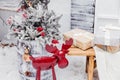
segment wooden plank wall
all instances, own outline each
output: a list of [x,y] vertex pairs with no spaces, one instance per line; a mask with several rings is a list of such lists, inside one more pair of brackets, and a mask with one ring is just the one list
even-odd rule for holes
[[71,28],[80,28],[86,30],[90,32],[94,32],[94,19],[95,15],[94,17],[95,13],[95,0],[72,0],[71,3]]

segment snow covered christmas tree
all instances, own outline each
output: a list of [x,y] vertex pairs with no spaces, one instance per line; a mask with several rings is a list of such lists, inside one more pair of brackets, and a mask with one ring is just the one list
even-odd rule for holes
[[56,16],[54,12],[51,10],[52,11],[48,11],[47,6],[47,5],[49,1],[47,0],[40,0],[42,1],[37,0],[33,0],[34,3],[30,2],[26,2],[30,0],[26,0],[22,2],[24,2],[24,4],[19,10],[18,8],[18,13],[14,17],[10,17],[7,22],[9,22],[7,23],[11,26],[10,29],[9,34],[10,36],[8,37],[17,38],[15,39],[30,41],[35,40],[39,40],[43,43],[49,43],[53,40],[59,40],[60,38],[60,32],[58,28],[60,28],[60,24],[58,22],[61,16]]
[[[17,46],[18,50],[19,64],[19,72],[21,75],[22,80],[35,80],[35,77],[36,73],[31,64],[29,57],[30,55],[35,56],[47,55],[45,49],[45,45],[48,44],[55,44],[59,43],[58,40],[61,39],[60,34],[59,27],[60,29],[59,18],[60,20],[61,16],[56,16],[56,15],[53,10],[49,11],[48,8],[48,6],[47,6],[50,1],[51,0],[22,0],[21,5],[21,7],[17,10],[17,14],[8,18],[7,22],[10,26],[8,37],[9,38],[13,38],[17,40],[18,42]],[[51,76],[50,71],[46,71],[42,73],[42,80],[51,80]]]

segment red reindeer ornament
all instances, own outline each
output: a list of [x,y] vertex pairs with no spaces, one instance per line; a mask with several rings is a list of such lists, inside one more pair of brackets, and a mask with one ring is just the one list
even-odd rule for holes
[[50,56],[51,57],[46,56],[33,58],[35,57],[31,56],[30,57],[31,61],[32,59],[32,64],[35,69],[37,70],[36,75],[36,80],[40,80],[41,78],[40,74],[41,76],[41,70],[45,70],[52,69],[53,79],[54,80],[56,80],[56,75],[54,70],[54,66],[58,64],[58,65],[60,68],[64,68],[68,66],[68,61],[65,56],[66,53],[67,55],[68,51],[68,50],[71,46],[73,42],[73,39],[68,39],[70,40],[66,40],[64,44],[63,43],[62,48],[60,51],[56,46],[50,45],[47,44],[46,46],[46,50],[54,55]]

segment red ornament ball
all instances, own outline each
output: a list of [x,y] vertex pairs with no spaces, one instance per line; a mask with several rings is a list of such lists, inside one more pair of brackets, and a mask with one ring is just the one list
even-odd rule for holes
[[42,27],[38,27],[35,29],[39,32],[43,31],[43,28]]
[[58,44],[59,43],[58,40],[54,39],[52,41],[53,44]]
[[45,32],[41,32],[40,34],[43,38],[45,36]]

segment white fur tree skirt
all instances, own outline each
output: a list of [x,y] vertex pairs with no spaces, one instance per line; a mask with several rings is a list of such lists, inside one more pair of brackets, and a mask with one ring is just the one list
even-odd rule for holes
[[[17,66],[17,57],[16,48],[14,47],[8,48],[10,47],[6,47],[4,48],[0,48],[0,80],[20,80],[20,79]],[[87,74],[85,72],[85,59],[86,61],[85,57],[75,56],[67,56],[67,57],[69,61],[69,66],[67,68],[63,69],[59,69],[57,65],[56,68],[56,72],[57,80],[87,80]],[[96,71],[94,76],[97,77],[95,76],[99,77],[97,75],[97,73]],[[98,80],[98,78],[93,79],[96,80]]]

